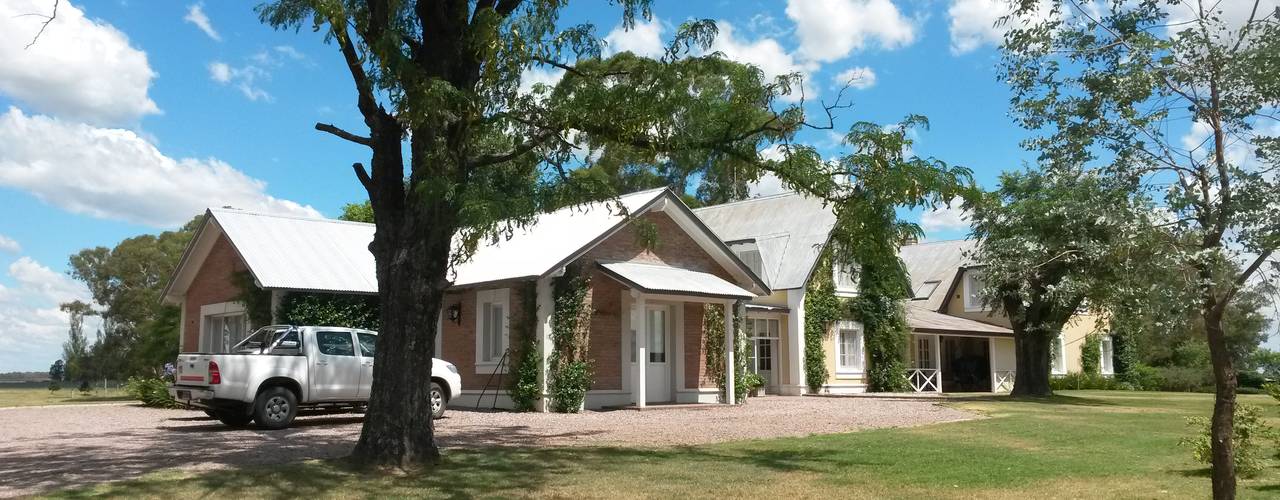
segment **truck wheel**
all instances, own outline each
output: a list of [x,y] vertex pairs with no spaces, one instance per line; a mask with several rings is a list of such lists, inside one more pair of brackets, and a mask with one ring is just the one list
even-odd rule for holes
[[438,419],[442,417],[445,412],[447,401],[444,391],[439,384],[432,382],[430,392],[430,401],[432,417],[434,419]]
[[230,427],[246,427],[252,420],[252,416],[240,410],[221,410],[216,412],[212,412],[217,420]]
[[259,393],[255,400],[253,413],[254,421],[261,427],[274,430],[286,428],[291,424],[297,413],[297,405],[296,396],[288,388],[277,386],[268,388]]

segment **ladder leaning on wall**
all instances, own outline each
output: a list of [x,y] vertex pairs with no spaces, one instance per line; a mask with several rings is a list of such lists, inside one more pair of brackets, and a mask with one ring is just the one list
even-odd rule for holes
[[476,402],[476,408],[479,409],[486,392],[491,388],[495,377],[498,377],[498,387],[494,388],[492,403],[490,409],[496,409],[496,405],[505,374],[504,367],[511,349],[507,348],[503,353],[498,363],[489,376]]

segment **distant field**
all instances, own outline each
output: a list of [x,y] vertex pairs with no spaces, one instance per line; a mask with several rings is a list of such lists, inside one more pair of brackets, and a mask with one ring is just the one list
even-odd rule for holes
[[21,383],[0,383],[0,408],[10,407],[72,404],[79,404],[126,401],[130,400],[121,387],[113,387],[109,382],[108,388],[104,390],[100,386],[87,394],[77,391],[74,385],[64,383],[62,389],[57,391],[49,391],[47,382],[25,382]]

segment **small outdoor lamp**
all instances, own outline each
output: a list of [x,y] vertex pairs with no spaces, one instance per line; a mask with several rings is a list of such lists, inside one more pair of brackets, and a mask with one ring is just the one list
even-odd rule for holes
[[455,304],[451,305],[447,308],[447,315],[448,319],[452,321],[456,324],[460,325],[461,321],[461,313],[462,307],[460,302]]

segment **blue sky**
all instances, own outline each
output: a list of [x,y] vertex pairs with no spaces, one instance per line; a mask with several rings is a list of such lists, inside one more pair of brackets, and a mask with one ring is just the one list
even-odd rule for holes
[[[348,166],[368,158],[362,150],[311,129],[318,120],[360,130],[351,86],[336,49],[310,30],[278,32],[260,24],[247,2],[139,2],[135,0],[62,1],[59,14],[35,46],[23,49],[40,25],[40,17],[20,15],[50,11],[52,0],[11,0],[0,11],[0,131],[0,307],[0,371],[45,369],[58,355],[67,325],[56,304],[88,293],[65,275],[67,256],[85,247],[110,246],[128,236],[174,228],[211,205],[334,217],[342,205],[364,197]],[[654,1],[654,20],[629,33],[612,33],[613,48],[645,51],[687,18],[719,19],[722,33],[716,48],[771,72],[804,71],[812,98],[833,98],[838,75],[856,69],[863,85],[850,94],[855,107],[840,114],[837,131],[860,119],[889,124],[911,113],[927,115],[933,128],[920,136],[914,152],[974,169],[978,183],[992,187],[998,174],[1033,158],[1017,144],[1026,135],[1007,118],[1008,89],[997,80],[996,0],[849,0],[774,2]],[[565,12],[565,22],[593,22],[602,36],[617,29],[621,12],[605,2],[578,1]],[[924,218],[930,240],[964,236],[957,212],[944,211]],[[839,152],[830,133],[815,131],[801,137],[830,155]]]

